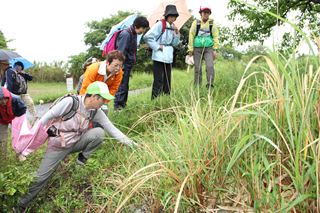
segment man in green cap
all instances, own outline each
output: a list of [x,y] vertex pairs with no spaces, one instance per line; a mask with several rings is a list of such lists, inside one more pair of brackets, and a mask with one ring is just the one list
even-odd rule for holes
[[[46,127],[49,138],[47,150],[42,160],[33,183],[31,185],[27,194],[19,200],[18,209],[25,209],[32,200],[47,183],[49,179],[60,163],[64,159],[71,153],[78,153],[77,164],[84,165],[89,157],[100,145],[103,141],[106,132],[121,143],[130,146],[136,144],[126,136],[112,124],[105,114],[101,111],[100,107],[104,104],[106,100],[111,100],[115,98],[109,93],[108,86],[103,82],[94,82],[89,85],[85,95],[74,96],[70,95],[65,96],[57,101],[45,115],[41,118],[39,122]],[[97,122],[101,127],[89,128],[89,122]]]

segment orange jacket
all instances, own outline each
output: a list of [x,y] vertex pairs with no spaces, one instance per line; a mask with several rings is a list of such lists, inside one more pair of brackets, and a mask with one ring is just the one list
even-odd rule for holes
[[[100,81],[103,82],[104,80],[104,75],[102,75],[100,69],[99,71],[99,66],[100,64],[104,65],[103,64],[102,62],[96,62],[98,63],[94,63],[87,67],[85,74],[84,72],[84,77],[82,85],[80,92],[80,96],[81,95],[85,94],[88,86],[92,83],[96,81]],[[114,76],[108,79],[105,83],[108,85],[110,94],[114,96],[116,93],[121,83],[123,75],[123,71],[124,70],[120,69],[120,72]]]

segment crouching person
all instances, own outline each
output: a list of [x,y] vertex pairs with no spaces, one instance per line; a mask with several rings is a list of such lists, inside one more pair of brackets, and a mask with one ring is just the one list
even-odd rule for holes
[[0,159],[5,159],[7,154],[8,125],[11,124],[12,120],[16,117],[22,116],[22,115],[26,113],[26,107],[25,105],[20,98],[20,97],[9,92],[6,88],[2,87],[0,87]]
[[[40,122],[48,127],[48,131],[47,131],[49,138],[47,150],[41,162],[36,174],[34,181],[31,185],[27,194],[19,200],[18,207],[19,210],[25,209],[33,199],[47,183],[50,177],[54,172],[62,160],[64,160],[69,154],[78,153],[77,163],[84,165],[89,157],[100,145],[103,141],[106,132],[121,143],[131,146],[135,143],[132,141],[113,125],[107,117],[101,110],[100,107],[104,104],[106,100],[111,100],[115,98],[109,93],[108,86],[102,82],[94,82],[89,85],[85,95],[75,96],[66,96],[53,106],[40,120]],[[90,121],[99,123],[102,128],[98,127],[89,129],[89,125]]]

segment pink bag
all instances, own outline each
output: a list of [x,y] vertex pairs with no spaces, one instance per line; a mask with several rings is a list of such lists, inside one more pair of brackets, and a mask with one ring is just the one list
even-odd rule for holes
[[45,143],[48,137],[47,133],[46,132],[46,128],[39,120],[31,129],[30,127],[27,120],[26,115],[21,115],[23,116],[17,117],[12,121],[12,146],[16,153],[26,156],[38,149],[41,145]]
[[119,30],[115,32],[114,33],[110,39],[105,46],[103,51],[102,54],[103,58],[105,56],[110,52],[116,49],[116,43],[118,36],[122,31],[123,30]]

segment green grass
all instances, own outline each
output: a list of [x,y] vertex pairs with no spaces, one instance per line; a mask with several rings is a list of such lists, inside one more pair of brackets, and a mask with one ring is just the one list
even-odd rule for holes
[[[319,151],[318,128],[319,124],[318,84],[320,72],[319,65],[310,68],[308,63],[301,69],[300,62],[287,60],[273,54],[256,64],[246,64],[236,61],[221,61],[216,64],[215,91],[209,92],[205,87],[193,88],[193,72],[173,71],[172,96],[163,96],[154,101],[150,100],[150,91],[129,97],[128,107],[120,112],[111,111],[109,117],[119,128],[137,141],[141,146],[135,149],[125,147],[110,139],[106,139],[105,143],[90,158],[86,167],[78,167],[75,162],[76,155],[71,155],[65,160],[49,182],[49,186],[43,190],[32,204],[31,211],[42,209],[46,211],[61,211],[70,212],[77,211],[100,212],[130,212],[143,206],[148,208],[147,212],[161,208],[165,212],[193,212],[208,211],[223,206],[233,207],[237,211],[246,211],[255,210],[259,212],[317,211],[319,198]],[[0,175],[0,187],[5,189],[0,196],[6,209],[10,209],[25,190],[43,155],[45,148],[31,155],[27,162],[19,163],[12,152],[7,166]]]
[[43,83],[34,83],[30,82],[28,85],[28,91],[30,95],[33,99],[36,104],[39,104],[39,101],[42,100],[46,103],[51,102],[58,98],[58,97],[62,96],[67,93],[66,83],[64,82]]
[[152,85],[153,78],[151,74],[143,73],[134,73],[130,79],[129,82],[129,86],[130,90],[134,90],[146,88],[151,87]]
[[[44,103],[48,103],[53,101],[67,93],[66,83],[64,82],[60,82],[36,83],[30,82],[28,85],[28,91],[31,96],[36,104],[38,104],[41,99]],[[130,90],[134,90],[146,88],[151,87],[153,79],[152,75],[151,75],[144,73],[135,73],[131,79],[130,80]]]

